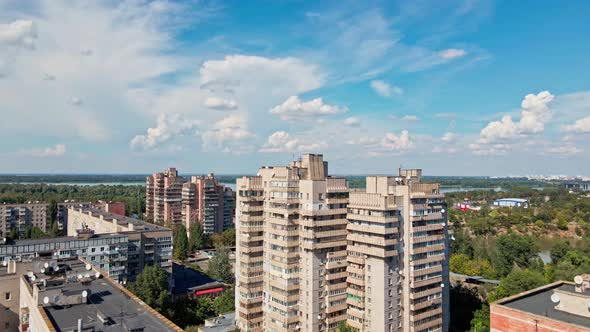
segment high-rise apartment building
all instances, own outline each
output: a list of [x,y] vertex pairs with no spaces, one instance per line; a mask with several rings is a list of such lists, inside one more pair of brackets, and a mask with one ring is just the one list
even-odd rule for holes
[[377,331],[447,331],[449,322],[448,238],[447,217],[439,184],[421,182],[421,169],[400,170],[398,176],[370,176],[366,178],[366,192],[351,192],[348,208],[348,272],[347,309],[348,324],[362,332]]
[[29,202],[24,204],[0,204],[0,237],[6,237],[13,228],[20,234],[24,234],[26,228],[31,227],[37,227],[44,231],[47,229],[47,212],[48,204],[36,202],[34,203]]
[[237,179],[236,229],[237,237],[236,281],[236,319],[238,328],[242,331],[335,331],[340,323],[346,320],[346,255],[347,240],[346,219],[348,196],[348,188],[346,179],[328,177],[328,165],[321,155],[310,154],[285,166],[261,168],[257,176]]
[[149,222],[161,225],[173,225],[182,221],[182,187],[185,180],[178,176],[178,171],[174,168],[167,168],[164,173],[156,173],[146,178],[146,214],[145,219]]
[[192,176],[190,182],[184,183],[182,190],[182,217],[188,230],[191,224],[198,221],[203,225],[204,232],[208,234],[219,233],[226,229],[233,227],[233,219],[235,200],[233,191],[219,182],[212,173],[206,176]]

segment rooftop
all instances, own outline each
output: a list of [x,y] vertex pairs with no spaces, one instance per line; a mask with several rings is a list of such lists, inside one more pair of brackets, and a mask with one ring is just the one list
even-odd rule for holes
[[211,278],[205,274],[191,268],[179,264],[173,263],[173,270],[174,284],[173,293],[176,295],[181,295],[189,292],[212,287],[226,286],[221,282]]
[[[7,245],[31,245],[38,244],[53,243],[57,243],[73,241],[80,241],[81,239],[71,236],[63,236],[65,237],[47,238],[33,239],[17,240],[12,243],[7,243]],[[122,234],[111,233],[113,234],[96,234],[90,239],[102,239],[109,238],[126,237]]]
[[517,198],[501,198],[494,201],[505,201],[516,202],[520,202],[524,203],[529,201],[527,199]]
[[576,292],[574,284],[563,282],[557,282],[552,284],[519,294],[515,296],[496,302],[496,305],[499,305],[536,315],[575,325],[582,326],[586,328],[590,328],[590,316],[587,317],[570,313],[566,311],[556,309],[556,304],[552,302],[551,297],[556,291],[566,292],[577,296],[590,297],[590,289],[585,289],[580,292]]
[[116,220],[118,224],[124,227],[129,227],[129,224],[133,224],[136,231],[137,230],[147,231],[166,230],[170,230],[164,227],[146,222],[142,220],[132,218],[104,211],[105,210],[90,207],[88,208],[74,208],[82,213],[89,214],[91,213],[93,217],[100,218],[102,217],[103,220],[110,221]]
[[[136,330],[145,332],[174,331],[180,331],[180,329],[136,298],[124,288],[108,278],[95,278],[96,270],[89,271],[84,262],[77,260],[70,260],[66,262],[58,262],[59,269],[63,273],[48,276],[41,274],[34,279],[39,290],[39,299],[43,296],[49,296],[48,304],[42,305],[50,321],[58,331],[64,331],[77,330],[78,320],[82,319],[83,329],[94,327],[103,332],[119,332]],[[28,275],[25,279],[31,284],[35,283]],[[57,290],[61,291],[58,296],[53,296]],[[42,283],[39,282],[41,276],[46,280]]]

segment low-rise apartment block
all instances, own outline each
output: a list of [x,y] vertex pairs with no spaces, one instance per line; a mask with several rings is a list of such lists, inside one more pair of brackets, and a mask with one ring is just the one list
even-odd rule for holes
[[167,228],[135,219],[93,208],[81,209],[72,208],[68,210],[68,236],[78,236],[81,230],[90,230],[96,234],[116,234],[125,235],[128,239],[126,262],[127,280],[134,281],[136,276],[142,271],[145,265],[157,265],[163,268],[171,275],[172,273],[172,230]]
[[90,202],[78,202],[71,200],[67,200],[63,202],[57,203],[57,211],[56,220],[58,224],[58,229],[63,232],[63,234],[67,233],[67,223],[68,209],[72,207],[77,208],[87,208],[91,207],[92,203]]
[[38,202],[30,203],[18,204],[0,204],[0,237],[5,237],[14,229],[20,234],[24,234],[26,228],[31,227],[37,227],[45,232],[47,229],[47,214],[48,204]]

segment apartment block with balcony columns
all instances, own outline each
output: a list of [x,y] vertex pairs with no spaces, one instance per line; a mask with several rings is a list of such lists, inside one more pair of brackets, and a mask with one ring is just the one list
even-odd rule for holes
[[362,192],[351,192],[348,207],[348,268],[347,323],[362,332],[377,331],[447,331],[449,322],[449,297],[448,262],[449,254],[447,217],[439,183],[421,183],[421,169],[400,170],[398,176],[368,176],[366,182],[366,190]]
[[168,168],[162,173],[156,173],[146,178],[146,212],[145,217],[146,221],[160,225],[173,225],[182,222],[182,188],[185,181],[182,177],[178,176],[178,171],[174,168]]
[[244,177],[237,180],[236,229],[237,233],[236,288],[237,327],[242,331],[267,331],[271,332],[286,331],[336,331],[339,323],[346,320],[346,269],[347,243],[346,216],[349,190],[346,179],[328,176],[328,165],[321,155],[308,154],[286,166],[272,167],[262,167],[256,177]]

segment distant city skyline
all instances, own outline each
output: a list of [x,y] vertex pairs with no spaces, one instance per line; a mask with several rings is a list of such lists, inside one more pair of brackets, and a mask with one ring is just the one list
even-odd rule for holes
[[590,3],[578,1],[567,6],[556,0],[532,7],[527,2],[498,2],[487,0],[338,2],[287,2],[275,3],[204,1],[88,1],[72,3],[60,0],[0,1],[0,173],[149,174],[172,165],[185,173],[245,174],[261,165],[282,165],[303,153],[322,153],[330,163],[330,174],[392,174],[399,166],[427,168],[429,175],[503,176],[533,174],[589,175],[590,153],[590,48],[586,15],[590,10]]

